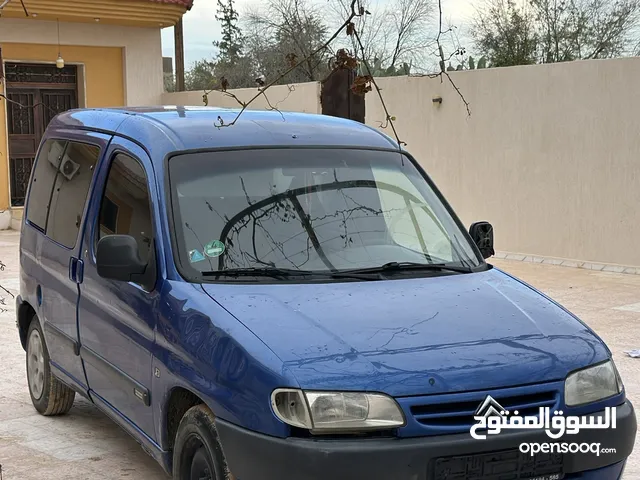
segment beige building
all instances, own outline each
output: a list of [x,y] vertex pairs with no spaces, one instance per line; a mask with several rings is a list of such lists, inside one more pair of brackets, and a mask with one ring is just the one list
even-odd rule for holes
[[55,114],[71,108],[159,104],[163,90],[163,62],[161,46],[161,28],[174,26],[191,6],[193,0],[49,0],[25,1],[24,5],[18,0],[0,0],[0,229],[7,228],[21,218],[24,199],[34,157],[46,125]]

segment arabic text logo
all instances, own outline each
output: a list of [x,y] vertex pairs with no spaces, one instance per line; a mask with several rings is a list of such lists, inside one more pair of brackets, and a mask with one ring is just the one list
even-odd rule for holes
[[[604,415],[564,416],[563,411],[553,411],[548,407],[539,407],[539,415],[527,416],[520,416],[518,411],[510,412],[504,408],[494,399],[489,394],[476,411],[474,417],[476,422],[470,429],[471,436],[476,439],[486,439],[487,434],[496,434],[508,429],[544,429],[550,438],[557,439],[566,434],[576,434],[582,429],[601,429],[616,428],[616,407],[605,407]],[[479,434],[478,430],[487,431]]]

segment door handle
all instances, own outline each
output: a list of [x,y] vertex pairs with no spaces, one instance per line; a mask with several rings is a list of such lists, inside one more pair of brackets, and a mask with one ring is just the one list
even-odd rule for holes
[[83,272],[84,262],[76,257],[71,257],[69,264],[69,276],[70,280],[76,283],[82,283],[83,279]]

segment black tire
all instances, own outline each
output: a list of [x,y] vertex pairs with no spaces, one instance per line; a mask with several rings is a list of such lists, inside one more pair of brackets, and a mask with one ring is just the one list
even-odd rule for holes
[[[41,414],[45,416],[53,416],[65,414],[72,408],[75,397],[75,391],[71,389],[61,382],[51,373],[50,364],[50,359],[44,335],[38,319],[35,315],[30,324],[27,335],[27,353],[26,357],[27,377],[30,395],[33,404],[36,410]],[[30,343],[32,336],[37,334],[39,338],[42,346],[43,362],[42,368],[43,380],[41,392],[35,391],[32,385],[32,374],[30,374],[29,362],[30,352]]]
[[186,412],[179,425],[173,449],[173,480],[227,480],[228,471],[215,426],[215,417],[209,408],[202,404],[193,407]]

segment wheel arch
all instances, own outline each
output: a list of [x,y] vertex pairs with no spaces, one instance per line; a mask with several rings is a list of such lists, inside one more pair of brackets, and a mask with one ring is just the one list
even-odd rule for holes
[[26,301],[22,301],[18,296],[16,308],[16,323],[18,328],[20,340],[22,347],[26,352],[26,343],[28,330],[32,320],[37,317],[35,309]]
[[172,451],[174,446],[179,424],[182,419],[188,410],[194,406],[202,404],[207,405],[201,396],[191,390],[181,386],[174,386],[168,393],[165,400],[162,411],[161,440],[161,444],[165,450]]

